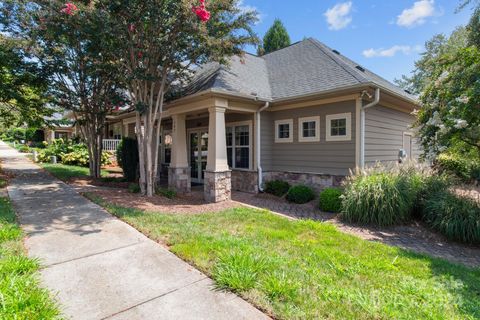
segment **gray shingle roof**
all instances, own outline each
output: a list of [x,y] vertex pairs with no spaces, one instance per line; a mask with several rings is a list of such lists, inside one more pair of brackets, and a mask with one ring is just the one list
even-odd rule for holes
[[407,99],[415,100],[414,96],[365,68],[357,68],[358,64],[337,52],[315,39],[309,38],[282,49],[260,57],[248,54],[242,58],[233,57],[227,66],[223,66],[216,63],[209,63],[200,68],[184,94],[190,94],[208,89],[212,89],[229,92],[257,96],[261,98],[274,101],[278,99],[292,98],[298,96],[319,93],[356,85],[374,83]]

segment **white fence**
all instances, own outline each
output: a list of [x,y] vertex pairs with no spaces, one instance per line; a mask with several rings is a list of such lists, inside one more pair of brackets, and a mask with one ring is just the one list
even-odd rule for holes
[[117,139],[104,139],[103,142],[103,150],[108,151],[116,151],[117,148],[121,140]]

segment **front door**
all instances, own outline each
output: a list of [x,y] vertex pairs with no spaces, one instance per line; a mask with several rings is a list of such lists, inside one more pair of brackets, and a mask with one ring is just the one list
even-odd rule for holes
[[191,171],[191,178],[192,182],[197,183],[203,183],[204,177],[204,171],[207,165],[208,145],[208,133],[205,129],[200,131],[191,131],[189,134],[189,142],[190,148],[189,159]]

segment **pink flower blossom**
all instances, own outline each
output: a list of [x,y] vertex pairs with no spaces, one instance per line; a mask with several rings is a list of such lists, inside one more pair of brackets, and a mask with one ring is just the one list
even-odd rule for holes
[[206,22],[210,19],[211,15],[209,11],[207,9],[206,11],[205,0],[198,0],[200,1],[200,5],[198,6],[194,6],[193,5],[192,10],[202,22]]
[[130,24],[128,28],[130,32],[133,32],[131,33],[135,32],[136,28],[137,27],[133,24]]
[[60,12],[64,13],[71,16],[75,14],[75,13],[78,9],[76,5],[70,2],[69,2],[65,4],[64,8],[61,9]]

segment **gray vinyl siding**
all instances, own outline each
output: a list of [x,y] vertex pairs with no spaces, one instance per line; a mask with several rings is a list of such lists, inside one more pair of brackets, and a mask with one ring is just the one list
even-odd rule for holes
[[[410,127],[415,120],[414,116],[408,113],[381,106],[366,109],[365,120],[365,163],[370,166],[376,162],[394,162],[398,161],[398,150],[403,148],[403,133],[413,131]],[[417,160],[421,152],[418,142],[412,136],[412,157]]]
[[[355,168],[355,149],[356,129],[355,100],[350,101],[335,103],[328,105],[269,112],[262,113],[262,167],[264,171],[300,172],[337,175],[347,175],[350,169]],[[351,113],[351,140],[347,141],[326,141],[326,116],[339,113]],[[320,116],[320,142],[298,142],[298,119],[304,117],[310,117],[313,116]],[[286,120],[293,119],[293,143],[275,143],[274,135],[275,131],[274,124],[276,120]]]

